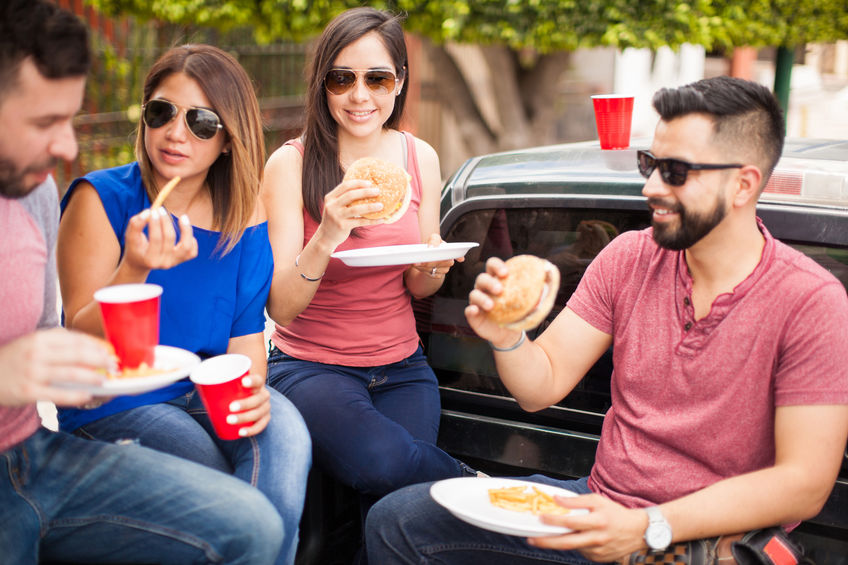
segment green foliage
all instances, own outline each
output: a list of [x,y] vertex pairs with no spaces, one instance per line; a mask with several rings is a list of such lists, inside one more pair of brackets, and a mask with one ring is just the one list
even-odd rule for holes
[[[807,42],[848,38],[848,0],[377,0],[366,4],[408,14],[406,28],[440,42],[447,40],[488,44],[503,44],[516,49],[530,48],[540,52],[603,45],[619,47],[658,47],[664,45],[675,47],[685,42],[701,44],[709,48],[727,48],[740,45],[797,45]],[[97,8],[110,15],[133,15],[175,23],[209,26],[224,30],[245,26],[253,28],[257,39],[268,42],[277,39],[303,40],[317,34],[333,16],[346,9],[367,3],[354,0],[88,0]]]

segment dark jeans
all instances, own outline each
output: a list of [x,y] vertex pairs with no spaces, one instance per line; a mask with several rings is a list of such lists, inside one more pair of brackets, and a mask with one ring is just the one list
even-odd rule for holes
[[[575,551],[559,551],[535,548],[526,543],[525,538],[492,532],[459,520],[432,499],[429,493],[430,484],[419,484],[402,489],[383,498],[369,512],[366,525],[366,545],[369,563],[383,565],[420,565],[424,564],[453,565],[524,565],[546,563],[574,565],[587,565],[593,563]],[[534,474],[526,480],[554,485],[582,494],[590,493],[585,478],[574,481],[562,481]]]
[[314,459],[317,466],[338,480],[367,496],[376,498],[410,484],[472,474],[472,470],[436,446],[440,414],[440,402],[437,380],[420,347],[413,355],[397,363],[374,367],[355,367],[324,364],[296,359],[281,352],[274,346],[268,359],[268,384],[288,397],[301,413],[312,437]]

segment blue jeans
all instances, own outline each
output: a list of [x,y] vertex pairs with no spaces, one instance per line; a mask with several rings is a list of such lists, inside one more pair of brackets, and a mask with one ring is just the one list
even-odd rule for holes
[[374,367],[355,367],[324,364],[296,359],[281,352],[274,346],[268,359],[268,384],[288,397],[302,414],[311,435],[316,464],[331,476],[368,496],[377,497],[410,484],[472,474],[467,467],[436,446],[440,414],[440,402],[437,380],[420,347],[413,355],[397,363]]
[[271,419],[265,430],[257,436],[229,441],[217,438],[199,396],[195,391],[165,403],[142,406],[106,417],[79,428],[76,432],[79,436],[108,441],[127,439],[137,440],[141,445],[197,462],[209,467],[231,474],[256,487],[271,501],[283,520],[284,542],[277,563],[293,563],[297,546],[299,524],[304,502],[307,477],[311,462],[311,448],[309,434],[301,416],[291,402],[275,391],[271,390]]
[[243,482],[201,466],[134,445],[116,445],[84,440],[62,432],[56,433],[42,428],[23,442],[0,454],[0,562],[19,565],[36,564],[41,560],[86,563],[218,563],[245,564],[270,563],[278,555],[282,540],[282,524],[274,508],[263,495]]
[[[456,518],[431,498],[428,483],[411,486],[386,496],[374,505],[368,515],[366,526],[366,545],[369,563],[384,565],[460,564],[465,565],[515,565],[537,563],[555,563],[573,565],[587,565],[593,563],[575,551],[559,551],[535,548],[527,543],[524,538],[496,533],[469,524]],[[562,481],[534,474],[526,480],[558,486],[582,494],[590,493],[586,478],[573,481]]]

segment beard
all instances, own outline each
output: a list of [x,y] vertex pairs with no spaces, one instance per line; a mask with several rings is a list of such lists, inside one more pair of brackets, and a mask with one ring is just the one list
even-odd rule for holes
[[648,198],[648,204],[666,207],[671,211],[678,214],[679,222],[678,226],[672,226],[665,223],[652,222],[652,231],[655,242],[662,248],[679,251],[690,248],[708,234],[723,220],[727,213],[723,194],[716,201],[713,209],[702,213],[688,211],[678,202],[667,202],[660,199]]
[[47,170],[51,170],[56,167],[58,163],[58,159],[54,158],[50,158],[44,162],[31,165],[21,171],[16,167],[14,163],[4,158],[0,158],[0,196],[14,199],[21,198],[29,194],[37,185],[29,185],[25,182],[25,178],[28,174],[35,173],[40,173]]

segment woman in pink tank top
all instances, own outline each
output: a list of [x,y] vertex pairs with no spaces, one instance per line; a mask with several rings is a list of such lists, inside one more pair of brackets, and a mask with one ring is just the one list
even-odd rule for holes
[[[438,221],[441,181],[437,154],[426,142],[398,130],[405,101],[408,64],[401,21],[394,15],[371,8],[353,8],[336,17],[323,31],[312,62],[307,94],[306,125],[302,136],[277,149],[267,162],[262,190],[276,266],[267,311],[276,323],[268,369],[269,384],[290,398],[303,414],[312,435],[316,466],[363,494],[365,509],[374,499],[405,485],[473,473],[466,466],[436,447],[440,410],[437,381],[421,349],[410,300],[431,295],[439,289],[453,260],[394,266],[350,267],[330,255],[336,251],[388,245],[440,242]],[[412,178],[412,202],[400,221],[389,224],[360,216],[376,209],[373,204],[348,207],[351,202],[378,192],[368,181],[341,181],[347,165],[366,155],[403,165]]]

